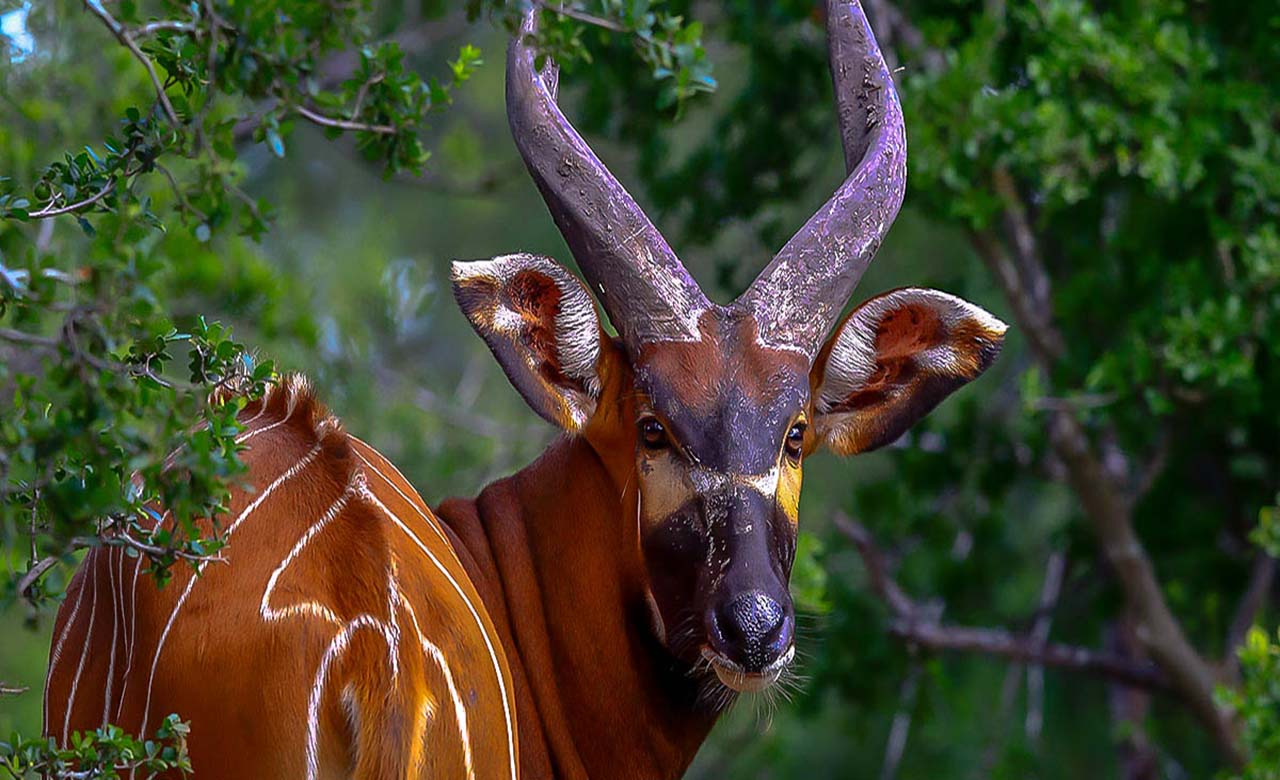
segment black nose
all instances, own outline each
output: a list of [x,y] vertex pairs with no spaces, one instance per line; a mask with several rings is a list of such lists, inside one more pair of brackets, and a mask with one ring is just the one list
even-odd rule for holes
[[714,609],[711,616],[711,641],[714,648],[742,667],[745,672],[757,673],[779,658],[788,648],[792,640],[793,621],[781,604],[760,590],[749,590],[738,595]]

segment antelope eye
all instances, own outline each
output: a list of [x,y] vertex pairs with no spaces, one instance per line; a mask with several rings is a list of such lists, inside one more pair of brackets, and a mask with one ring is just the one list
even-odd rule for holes
[[652,417],[646,417],[640,421],[639,426],[640,439],[645,448],[652,450],[660,450],[666,448],[669,442],[665,428],[660,421]]
[[804,435],[806,428],[805,423],[796,423],[789,428],[784,444],[787,455],[792,459],[798,461],[803,453]]

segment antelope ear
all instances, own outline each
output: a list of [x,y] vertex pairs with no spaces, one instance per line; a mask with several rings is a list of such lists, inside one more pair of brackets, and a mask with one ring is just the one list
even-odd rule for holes
[[547,257],[528,254],[513,254],[482,261],[452,263],[452,285],[456,301],[479,335],[483,338],[513,385],[537,414],[571,433],[581,430],[593,415],[600,392],[598,365],[604,336],[593,300],[582,283],[562,266]]
[[816,402],[816,431],[822,441],[840,455],[865,452],[893,442],[952,392],[984,372],[999,354],[1007,326],[981,308],[949,294],[930,289],[901,288],[870,299],[851,312],[820,352],[811,376]]

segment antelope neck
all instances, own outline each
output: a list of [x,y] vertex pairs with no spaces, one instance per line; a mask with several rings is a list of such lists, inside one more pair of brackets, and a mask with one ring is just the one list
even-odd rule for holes
[[635,485],[620,486],[584,438],[561,437],[527,468],[484,489],[476,499],[449,499],[439,506],[438,515],[452,533],[462,560],[502,636],[515,681],[521,774],[525,778],[679,778],[716,720],[713,713],[696,705],[697,688],[684,670],[658,643],[650,623],[636,517]]

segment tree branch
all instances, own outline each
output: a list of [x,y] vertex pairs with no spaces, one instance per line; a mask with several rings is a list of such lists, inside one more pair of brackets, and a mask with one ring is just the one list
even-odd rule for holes
[[946,66],[946,59],[942,52],[928,45],[922,33],[908,21],[903,12],[886,0],[867,0],[866,4],[871,12],[871,21],[877,38],[880,43],[891,71],[897,71],[898,59],[893,49],[895,42],[900,41],[906,48],[920,57],[927,72],[939,72]]
[[[1209,664],[1192,646],[1164,598],[1151,561],[1133,527],[1132,507],[1139,494],[1104,467],[1104,461],[1071,410],[1055,410],[1046,415],[1051,446],[1066,468],[1066,479],[1084,510],[1122,588],[1139,640],[1212,735],[1221,752],[1235,765],[1243,764],[1231,717],[1215,704],[1213,688],[1214,678]],[[999,165],[992,172],[992,185],[1004,205],[1002,219],[1005,237],[992,230],[972,232],[971,241],[1004,293],[1017,323],[1027,339],[1031,355],[1047,376],[1051,376],[1065,350],[1065,340],[1054,323],[1048,271],[1028,211],[1010,172]],[[894,10],[881,0],[867,0],[885,19],[890,19],[904,40],[911,36],[923,46],[924,40],[905,18],[893,18]],[[1003,3],[988,3],[987,13],[1004,14]],[[1138,490],[1144,487],[1153,471],[1136,481]]]
[[[1036,616],[1028,635],[1037,648],[1047,646],[1053,618],[1053,611],[1059,599],[1066,569],[1066,556],[1056,551],[1050,555],[1046,568],[1046,572]],[[1039,739],[1043,723],[1043,704],[1044,678],[1043,665],[1033,665],[1027,669],[1027,709],[1024,724],[1025,732],[1029,740],[1035,741]]]
[[1066,468],[1067,480],[1083,507],[1105,556],[1123,591],[1138,640],[1161,668],[1169,675],[1171,682],[1213,737],[1215,742],[1228,760],[1237,765],[1243,762],[1230,716],[1216,704],[1214,693],[1214,675],[1209,665],[1192,646],[1168,605],[1155,574],[1154,567],[1132,524],[1131,508],[1127,497],[1122,495],[1095,454],[1079,421],[1069,413],[1054,413],[1050,422],[1050,442]]
[[44,349],[52,349],[57,347],[58,342],[54,339],[30,334],[25,332],[7,328],[0,328],[0,340],[37,347]]
[[194,24],[168,20],[170,21],[155,21],[147,23],[136,28],[129,33],[131,38],[146,37],[161,31],[169,31],[191,33],[196,32]]
[[18,686],[10,685],[0,681],[0,696],[16,696],[27,692],[29,688],[25,686]]
[[[1235,766],[1244,763],[1229,713],[1218,707],[1214,694],[1215,677],[1209,663],[1195,650],[1167,603],[1148,554],[1134,528],[1132,513],[1135,497],[1127,485],[1106,464],[1073,411],[1056,409],[1046,415],[1050,445],[1065,467],[1067,481],[1078,500],[1121,587],[1134,624],[1136,636],[1211,735],[1220,751]],[[1017,190],[997,172],[995,186],[1005,202],[1005,228],[1015,234],[1008,242],[1018,248],[1017,263],[1009,255],[1001,238],[989,231],[973,233],[974,244],[1002,288],[1020,328],[1025,332],[1032,355],[1047,376],[1051,376],[1064,350],[1064,341],[1053,320],[1052,301],[1035,288],[1040,277],[1048,278],[1034,231],[1030,229]]]
[[27,599],[30,590],[37,580],[41,577],[60,560],[60,556],[48,556],[36,562],[18,581],[16,585],[16,593]]
[[1224,676],[1235,681],[1239,673],[1239,661],[1235,651],[1243,643],[1247,633],[1265,602],[1274,580],[1277,560],[1264,551],[1259,550],[1256,554],[1252,565],[1248,584],[1236,608],[1225,642],[1223,660]]
[[142,63],[147,71],[163,110],[175,129],[182,125],[150,58],[146,56],[134,39],[132,33],[128,30],[109,13],[102,4],[102,0],[85,0],[86,7],[102,20],[120,42],[129,49],[137,60]]
[[1160,669],[1150,664],[1135,664],[1111,654],[1082,647],[1042,641],[1036,636],[1019,637],[1006,630],[941,624],[938,617],[940,610],[920,606],[903,591],[891,574],[885,556],[868,530],[858,522],[844,515],[836,515],[833,521],[837,529],[853,542],[862,557],[873,590],[886,604],[893,615],[889,633],[907,642],[928,649],[981,653],[1021,662],[1048,666],[1120,680],[1132,686],[1177,693]]
[[561,16],[610,31],[624,33],[629,31],[626,27],[612,20],[602,17],[559,3],[552,3],[537,1],[538,7],[551,11]]
[[890,631],[896,637],[929,649],[979,653],[1006,658],[1023,663],[1031,663],[1091,674],[1121,681],[1133,686],[1174,693],[1167,678],[1156,666],[1135,664],[1117,656],[1083,647],[1054,643],[1037,643],[1032,638],[1016,636],[1007,630],[921,623],[899,619],[891,624]]
[[915,614],[917,607],[912,599],[902,590],[890,572],[886,558],[869,531],[864,525],[839,512],[833,519],[834,526],[854,544],[862,558],[872,588],[876,595],[884,601],[894,615],[900,617],[908,617]]

